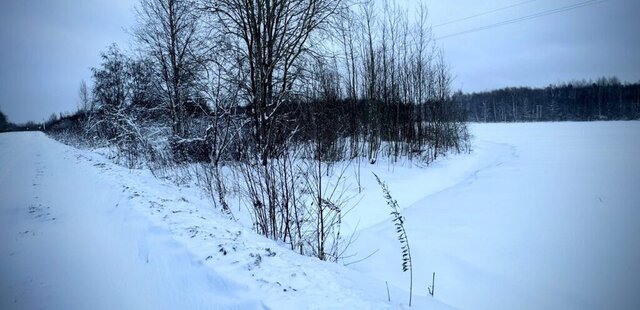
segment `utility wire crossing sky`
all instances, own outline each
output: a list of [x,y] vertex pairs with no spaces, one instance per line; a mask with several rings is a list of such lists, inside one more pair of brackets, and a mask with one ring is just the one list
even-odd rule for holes
[[[560,13],[581,8],[584,7],[609,1],[610,0],[601,0],[599,1],[587,1],[554,9],[547,10],[533,14],[525,16],[507,20],[492,24],[471,29],[442,36],[435,38],[438,40],[461,35],[494,28],[512,24],[532,19]],[[515,5],[509,6],[461,19],[434,26],[434,27],[442,26],[484,15],[531,2],[533,1],[527,1]]]
[[[527,1],[501,0],[490,1],[462,0],[455,1],[425,0],[434,34],[442,47],[455,79],[452,87],[467,92],[479,91],[511,86],[545,86],[551,83],[566,82],[576,79],[595,79],[602,76],[617,76],[623,81],[640,81],[640,36],[636,33],[640,27],[640,2],[636,0],[531,0]],[[100,65],[99,53],[114,41],[125,50],[129,49],[129,37],[125,30],[134,26],[133,8],[137,0],[32,1],[6,0],[0,3],[0,42],[4,42],[0,54],[0,110],[6,114],[11,122],[44,121],[53,113],[72,112],[78,108],[78,91],[81,80],[91,81],[90,67]]]

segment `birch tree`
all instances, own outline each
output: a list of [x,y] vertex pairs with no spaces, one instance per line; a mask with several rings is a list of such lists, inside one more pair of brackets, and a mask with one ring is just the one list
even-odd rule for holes
[[202,56],[206,48],[201,31],[201,17],[195,1],[191,0],[140,0],[136,8],[136,12],[138,25],[134,29],[133,34],[143,52],[148,54],[156,64],[162,79],[162,98],[171,115],[171,125],[174,138],[187,138],[189,134],[189,129],[185,106],[186,102],[193,97],[197,96],[195,86],[203,67]]
[[269,157],[275,153],[276,138],[272,133],[272,127],[278,115],[279,107],[293,95],[294,86],[304,71],[301,65],[301,58],[310,51],[308,47],[312,34],[328,23],[329,19],[338,9],[343,0],[205,0],[205,6],[212,18],[214,27],[220,37],[228,38],[227,52],[247,74],[246,80],[241,82],[252,117],[254,142],[263,165],[265,165]]

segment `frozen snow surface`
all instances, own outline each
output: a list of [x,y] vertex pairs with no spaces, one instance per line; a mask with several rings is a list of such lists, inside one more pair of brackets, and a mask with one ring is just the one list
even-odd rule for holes
[[[65,146],[40,133],[0,133],[0,309],[337,309],[384,309],[405,307],[405,298],[387,301],[385,282],[345,267],[298,255],[272,241],[257,235],[213,209],[200,189],[154,178],[148,171],[126,169],[113,164],[98,154]],[[417,303],[433,309],[450,309],[432,298],[418,298]],[[390,292],[400,295],[401,289],[390,285]]]
[[[470,129],[474,136],[474,151],[471,155],[452,158],[425,170],[396,171],[387,175],[391,192],[405,208],[406,227],[413,257],[415,285],[424,295],[435,271],[435,297],[446,304],[463,309],[640,309],[640,221],[640,121],[626,122],[492,124],[473,124]],[[351,267],[398,285],[406,283],[406,276],[384,266],[396,261],[401,252],[395,242],[394,228],[388,220],[363,229],[352,250],[363,254],[378,250],[372,257]],[[380,202],[368,196],[356,214],[366,214],[365,209],[380,208]],[[381,217],[366,222],[377,222]]]
[[[385,201],[370,171],[375,172],[387,182],[404,215],[413,258],[414,309],[640,309],[640,220],[640,122],[619,122],[498,124],[472,124],[473,153],[451,156],[425,168],[410,163],[361,165],[362,191],[359,204],[346,214],[343,231],[356,230],[356,238],[343,265],[322,262],[295,254],[282,245],[254,234],[252,230],[216,211],[199,188],[152,177],[148,171],[125,169],[92,152],[63,145],[39,133],[0,133],[0,309],[385,309],[408,308],[408,274],[401,272],[400,249]],[[434,271],[436,275],[434,299],[427,292]],[[386,280],[392,302],[387,302]]]

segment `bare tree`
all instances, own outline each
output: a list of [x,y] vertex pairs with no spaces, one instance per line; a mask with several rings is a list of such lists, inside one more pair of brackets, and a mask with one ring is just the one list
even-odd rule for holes
[[275,138],[272,134],[271,130],[281,104],[291,97],[294,85],[303,71],[299,66],[303,54],[309,52],[307,45],[312,34],[323,26],[338,9],[343,0],[205,0],[207,11],[211,13],[215,30],[219,31],[221,37],[229,38],[227,52],[234,54],[239,66],[248,73],[247,80],[242,83],[245,89],[247,102],[251,109],[255,144],[263,165],[274,152]]
[[80,84],[78,96],[79,96],[79,109],[86,112],[90,111],[92,108],[92,103],[91,96],[89,92],[85,81],[83,79]]
[[171,114],[173,136],[177,138],[187,138],[189,134],[189,129],[185,107],[186,101],[196,96],[194,87],[202,69],[202,54],[205,49],[205,45],[200,32],[201,19],[194,0],[140,0],[136,10],[138,25],[134,28],[133,35],[140,45],[141,50],[146,53],[155,61],[162,79],[163,85],[162,89],[164,102],[168,107]]

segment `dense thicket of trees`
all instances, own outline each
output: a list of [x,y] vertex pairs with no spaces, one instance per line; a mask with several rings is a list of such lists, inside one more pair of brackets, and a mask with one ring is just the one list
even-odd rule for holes
[[456,93],[453,100],[468,111],[469,120],[480,122],[548,121],[561,121],[568,120],[579,121],[602,120],[621,120],[640,119],[640,82],[634,83],[622,83],[616,78],[601,78],[594,81],[579,81],[540,88],[507,88],[486,92],[467,94]]

